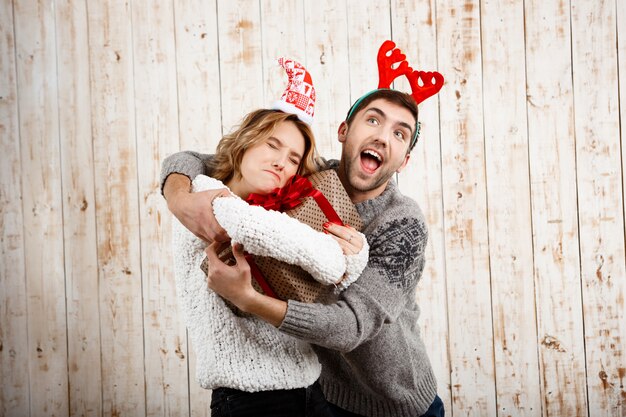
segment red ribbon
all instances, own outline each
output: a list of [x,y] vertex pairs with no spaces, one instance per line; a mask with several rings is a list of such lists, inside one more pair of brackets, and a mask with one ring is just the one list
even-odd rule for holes
[[246,253],[245,258],[248,262],[250,267],[252,276],[253,276],[263,291],[265,295],[267,295],[273,298],[279,298],[272,289],[260,270],[256,264],[252,255]]
[[316,202],[328,220],[332,223],[340,225],[344,225],[339,216],[323,194],[319,190],[315,189],[308,179],[297,175],[294,175],[283,188],[277,188],[268,194],[258,194],[254,193],[250,194],[246,200],[249,204],[261,206],[268,210],[274,210],[282,212],[294,209],[300,205],[305,197],[313,197]]
[[[308,179],[297,175],[294,175],[283,188],[277,188],[268,194],[258,194],[254,193],[250,194],[246,200],[250,205],[255,205],[263,207],[268,210],[274,210],[282,212],[296,208],[302,203],[304,198],[312,196],[328,220],[333,223],[343,226],[344,224],[332,206],[323,194],[319,190],[315,189]],[[265,294],[274,298],[278,298],[256,264],[252,255],[246,254],[246,259],[251,267],[251,273]]]

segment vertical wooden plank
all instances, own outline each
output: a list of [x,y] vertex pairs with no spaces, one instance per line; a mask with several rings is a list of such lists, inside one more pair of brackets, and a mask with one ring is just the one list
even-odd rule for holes
[[571,57],[570,12],[567,2],[545,2],[538,0],[525,2],[527,94],[528,130],[535,272],[536,300],[538,335],[538,349],[540,362],[543,415],[551,417],[572,416],[587,416],[585,371],[584,334],[582,315],[576,177],[576,141],[574,129],[574,112]]
[[54,9],[46,2],[26,2],[14,4],[17,59],[19,120],[24,224],[26,285],[28,300],[28,345],[23,347],[28,350],[30,391],[30,411],[32,415],[68,415],[67,345],[62,211],[61,189],[56,57],[55,52]]
[[616,31],[616,14],[615,1],[604,1],[572,3],[572,25],[576,144],[579,214],[581,270],[582,271],[588,394],[590,415],[623,416],[626,412],[624,383],[626,364],[624,348],[626,337],[626,323],[624,319],[626,288],[622,178],[620,155]]
[[207,1],[197,0],[175,0],[174,5],[175,15],[178,92],[178,99],[180,134],[180,149],[189,149],[209,152],[213,152],[222,135],[221,124],[220,64],[218,45],[216,0]]
[[64,207],[63,217],[65,253],[67,317],[68,325],[69,389],[70,415],[102,415],[101,390],[99,305],[95,211],[93,152],[91,138],[90,83],[89,76],[89,49],[87,39],[87,24],[86,3],[56,2],[57,64],[58,68],[59,104],[59,122],[62,165],[61,169]]
[[624,199],[626,196],[626,2],[617,0],[616,3],[617,21],[618,65],[619,86],[620,120],[620,139],[622,154],[622,171],[623,197],[622,204],[624,209],[625,237],[626,240],[626,203]]
[[[527,121],[525,113],[526,93],[525,89],[524,20],[523,3],[513,0],[494,2],[483,0],[481,4],[481,31],[483,58],[483,89],[486,173],[488,202],[489,254],[491,276],[496,386],[498,413],[502,416],[541,416],[541,406],[537,351],[528,347],[537,343],[533,273],[532,234],[528,156]],[[495,49],[489,45],[501,45]]]
[[491,299],[489,264],[483,126],[480,27],[479,2],[470,0],[440,0],[436,2],[437,14],[437,46],[440,72],[447,75],[447,84],[438,95],[441,105],[442,173],[447,282],[448,286],[448,315],[450,319],[450,341],[452,400],[452,414],[474,416],[496,415]]
[[[286,87],[288,78],[283,68],[278,65],[277,58],[284,57],[296,60],[309,69],[307,65],[305,53],[304,13],[302,0],[287,2],[277,2],[270,0],[260,0],[260,17],[262,46],[261,50],[263,65],[262,69],[263,85],[263,99],[257,107],[270,107],[280,98]],[[315,86],[316,74],[311,73]]]
[[25,264],[22,203],[20,146],[18,116],[17,76],[16,71],[13,7],[12,2],[5,1],[0,4],[0,69],[0,152],[2,159],[0,166],[0,381],[0,416],[29,415],[29,373],[24,371],[28,369],[28,352],[25,348],[28,344],[27,298],[25,282]]
[[[419,323],[423,335],[423,339],[438,382],[438,395],[442,398],[446,410],[451,410],[451,395],[448,330],[444,235],[444,218],[442,208],[441,143],[439,126],[438,95],[422,103],[419,107],[419,119],[421,123],[421,137],[411,153],[411,161],[398,177],[401,191],[418,202],[424,213],[429,229],[429,240],[426,250],[426,264],[417,292],[417,298],[421,313]],[[433,71],[438,69],[437,59],[436,9],[435,0],[393,0],[391,9],[393,38],[397,45],[404,51],[411,66],[417,70]],[[395,82],[395,88],[411,93],[411,87],[403,77]]]
[[[174,4],[176,39],[179,123],[179,149],[191,149],[209,153],[213,152],[222,135],[221,118],[220,67],[218,50],[216,1],[188,0],[176,0]],[[210,416],[210,392],[200,387],[196,380],[195,352],[188,340],[185,349],[188,362],[189,408],[192,416]],[[161,230],[166,236],[167,241],[171,243],[171,214],[166,214],[161,217]],[[170,265],[174,264],[171,258],[172,251],[164,249],[162,261]],[[177,306],[177,321],[184,325],[181,313]]]
[[154,255],[172,251],[161,224],[161,218],[169,213],[160,192],[159,176],[161,161],[178,148],[178,128],[173,4],[169,2],[149,2],[136,2],[132,4],[135,98],[138,173],[141,256],[141,274],[144,305],[145,371],[147,416],[176,416],[189,414],[187,367],[184,350],[185,329],[176,313],[175,287],[172,264],[164,262],[162,256]]
[[337,139],[337,132],[340,122],[344,120],[350,106],[350,72],[360,71],[359,67],[352,68],[349,63],[348,46],[347,9],[346,2],[338,2],[330,0],[304,0],[305,47],[307,68],[312,74],[317,96],[315,115],[314,129],[320,155],[329,158],[339,159],[341,154],[341,146]]
[[141,275],[139,233],[137,166],[133,85],[133,59],[131,10],[129,3],[89,2],[88,6],[92,123],[95,176],[96,215],[100,300],[100,321],[102,345],[102,398],[104,415],[144,415],[146,411],[145,397]]
[[358,2],[347,2],[347,14],[349,49],[350,93],[352,103],[364,94],[378,87],[377,51],[384,40],[391,39],[391,23],[389,4],[389,0],[370,0],[367,7]]
[[263,102],[263,63],[261,45],[260,7],[258,2],[235,2],[223,0],[218,0],[218,31],[220,62],[222,109],[222,124],[224,133],[231,131],[241,120],[245,114],[260,107]]

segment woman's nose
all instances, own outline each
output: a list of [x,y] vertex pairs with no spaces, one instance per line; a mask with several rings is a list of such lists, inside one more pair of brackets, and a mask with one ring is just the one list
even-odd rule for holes
[[285,158],[282,156],[278,157],[277,158],[272,164],[274,168],[281,170],[284,168],[285,164]]

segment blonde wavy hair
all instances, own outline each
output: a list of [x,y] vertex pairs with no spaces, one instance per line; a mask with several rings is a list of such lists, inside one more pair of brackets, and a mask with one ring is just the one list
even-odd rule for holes
[[224,136],[218,144],[215,155],[211,163],[213,177],[225,183],[229,182],[239,172],[244,153],[250,148],[269,139],[273,133],[277,125],[282,122],[293,122],[305,139],[305,150],[296,174],[305,176],[317,171],[315,139],[311,129],[294,114],[285,113],[279,110],[259,109],[246,115],[239,126],[232,132]]

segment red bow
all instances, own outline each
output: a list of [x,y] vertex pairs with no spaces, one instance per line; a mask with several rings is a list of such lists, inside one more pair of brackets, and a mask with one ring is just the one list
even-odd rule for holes
[[304,198],[312,195],[315,190],[309,180],[300,176],[294,175],[283,188],[277,188],[268,194],[261,194],[251,193],[246,200],[250,205],[256,205],[261,206],[268,210],[274,210],[282,212],[293,209],[301,204]]
[[295,208],[301,204],[303,199],[307,197],[313,197],[320,208],[330,222],[343,226],[343,223],[338,215],[326,198],[319,190],[315,189],[308,179],[297,175],[294,175],[283,188],[277,188],[269,194],[261,194],[251,193],[246,200],[251,205],[256,205],[261,206],[268,210],[274,210],[282,212],[290,210]]

